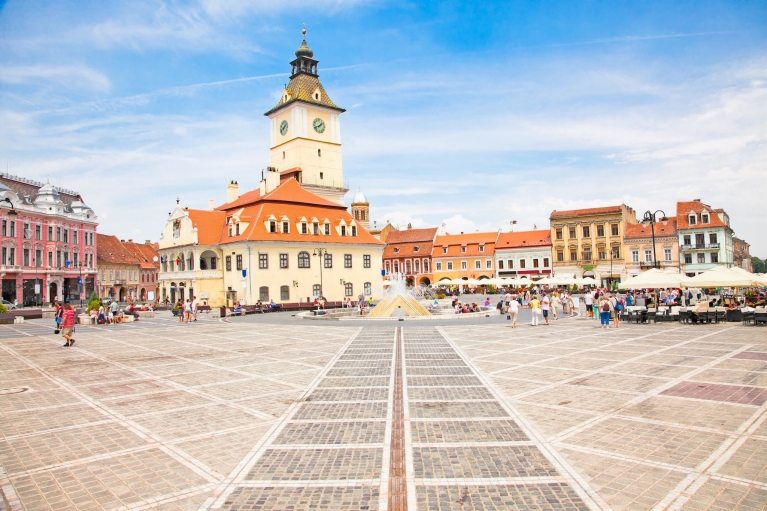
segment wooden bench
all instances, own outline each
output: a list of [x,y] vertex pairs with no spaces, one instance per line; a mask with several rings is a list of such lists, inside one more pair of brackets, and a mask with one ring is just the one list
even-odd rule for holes
[[198,305],[197,310],[198,313],[202,313],[202,312],[206,313],[210,313],[212,309],[212,307],[207,305]]

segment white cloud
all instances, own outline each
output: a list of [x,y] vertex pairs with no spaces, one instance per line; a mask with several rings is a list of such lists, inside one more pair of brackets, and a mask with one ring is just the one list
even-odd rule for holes
[[12,84],[28,84],[47,85],[54,84],[71,88],[80,88],[102,92],[110,90],[110,81],[105,75],[98,71],[83,65],[52,65],[38,64],[24,66],[4,65],[0,67],[0,82]]

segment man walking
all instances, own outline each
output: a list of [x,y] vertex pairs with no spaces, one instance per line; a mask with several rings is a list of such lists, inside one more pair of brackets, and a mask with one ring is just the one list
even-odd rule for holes
[[192,311],[192,315],[194,318],[195,323],[197,320],[197,314],[198,302],[195,295],[193,298],[191,305]]
[[587,315],[589,318],[593,317],[593,297],[590,292],[587,292],[584,296],[584,301],[586,309]]
[[550,299],[547,294],[546,296],[545,293],[543,297],[541,300],[541,307],[543,315],[545,322],[546,325],[549,325],[549,320],[548,315],[549,317],[550,303]]
[[512,323],[511,327],[514,328],[516,327],[519,309],[519,302],[514,299],[507,301],[509,319],[511,319]]
[[74,345],[75,341],[72,337],[75,323],[75,312],[71,304],[67,303],[63,307],[61,327],[62,327],[61,335],[65,338],[66,342],[62,347],[68,347]]

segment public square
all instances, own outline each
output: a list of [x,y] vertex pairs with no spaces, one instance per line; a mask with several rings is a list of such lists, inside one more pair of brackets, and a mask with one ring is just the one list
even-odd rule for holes
[[75,347],[65,348],[47,320],[0,326],[2,393],[0,397],[0,481],[4,510],[149,509],[176,510],[219,509],[445,510],[542,509],[764,509],[767,498],[767,329],[733,323],[702,325],[664,323],[600,330],[595,319],[565,318],[532,328],[524,314],[515,330],[501,317],[446,321],[302,321],[286,313],[181,324],[169,316],[120,325],[77,327]]

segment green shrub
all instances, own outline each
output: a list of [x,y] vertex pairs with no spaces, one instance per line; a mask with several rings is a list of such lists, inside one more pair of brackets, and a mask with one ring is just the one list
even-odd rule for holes
[[86,310],[86,313],[90,313],[92,309],[93,310],[98,310],[101,305],[101,301],[100,301],[97,296],[95,299],[92,294]]
[[92,292],[89,298],[89,303],[93,301],[94,300],[99,300],[99,298],[98,294],[94,291],[95,292]]
[[444,299],[446,295],[442,293],[437,293],[436,295],[437,299]]
[[3,314],[8,312],[6,306],[1,303],[0,304],[0,314]]

